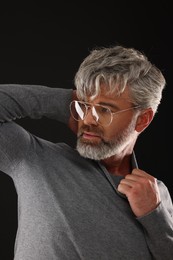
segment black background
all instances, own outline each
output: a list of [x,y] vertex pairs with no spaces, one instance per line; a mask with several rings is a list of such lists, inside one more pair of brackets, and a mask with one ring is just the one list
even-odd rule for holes
[[[171,8],[166,1],[161,2],[155,1],[120,1],[86,2],[81,1],[78,3],[73,1],[59,2],[53,5],[36,4],[29,1],[23,5],[9,4],[1,8],[0,15],[0,83],[17,83],[46,85],[52,87],[72,88],[74,76],[81,62],[89,53],[92,48],[98,46],[107,46],[117,44],[122,44],[128,47],[134,47],[144,52],[149,58],[154,63],[162,70],[166,78],[167,86],[164,92],[163,99],[156,116],[152,123],[140,137],[136,145],[136,154],[140,168],[160,179],[165,182],[173,198],[172,170],[171,166],[172,152],[172,86],[172,31],[171,27],[172,21]],[[0,259],[5,260],[13,260],[13,248],[17,225],[17,197],[12,180],[1,172],[0,179],[0,206],[1,210],[0,255]],[[28,119],[18,122],[35,134],[55,142],[63,140],[73,145],[74,138],[69,130],[64,126],[56,122],[46,119],[34,121]]]

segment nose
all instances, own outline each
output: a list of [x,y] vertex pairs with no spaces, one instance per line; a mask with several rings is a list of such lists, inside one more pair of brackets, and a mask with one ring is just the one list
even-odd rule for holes
[[83,121],[85,123],[83,124],[90,125],[97,125],[98,123],[98,116],[94,107],[92,108],[88,108],[87,114],[86,115]]

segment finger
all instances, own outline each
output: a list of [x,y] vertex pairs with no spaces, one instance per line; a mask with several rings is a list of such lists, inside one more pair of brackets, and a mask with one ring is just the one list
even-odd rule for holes
[[134,181],[139,181],[144,178],[146,178],[146,177],[134,174],[129,174],[127,175],[126,175],[124,179]]
[[122,179],[120,182],[120,184],[125,185],[131,187],[133,187],[135,185],[136,181],[132,179]]
[[131,186],[130,185],[126,185],[126,184],[121,183],[119,184],[117,190],[118,188],[118,192],[125,194],[127,197],[127,195],[130,191],[131,190]]
[[155,177],[142,170],[135,168],[134,170],[133,168],[131,175],[134,176],[144,177],[149,179],[152,180],[157,179]]

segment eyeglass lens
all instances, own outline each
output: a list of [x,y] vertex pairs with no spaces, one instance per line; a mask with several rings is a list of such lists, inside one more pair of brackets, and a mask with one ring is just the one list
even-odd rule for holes
[[[74,119],[78,121],[79,120],[84,120],[84,119],[87,114],[89,109],[93,110],[92,111],[92,115],[96,121],[97,122],[101,124],[106,125],[110,124],[112,119],[111,111],[107,108],[100,105],[98,105],[92,106],[92,107],[87,104],[83,103],[84,102],[73,101],[71,104],[71,113]],[[74,111],[77,112],[75,115]]]

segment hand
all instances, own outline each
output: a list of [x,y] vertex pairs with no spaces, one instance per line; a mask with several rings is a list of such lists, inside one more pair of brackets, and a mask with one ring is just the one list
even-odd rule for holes
[[128,200],[132,210],[136,217],[140,217],[150,212],[156,208],[159,204],[161,200],[160,199],[160,195],[157,183],[157,179],[143,171],[139,169],[134,169],[131,174],[127,174],[124,179],[122,179],[118,187],[118,191],[125,194]]

